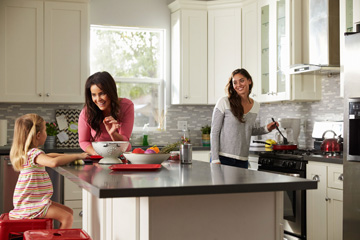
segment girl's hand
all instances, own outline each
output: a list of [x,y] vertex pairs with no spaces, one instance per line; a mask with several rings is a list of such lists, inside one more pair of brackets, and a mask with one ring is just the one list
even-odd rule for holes
[[268,131],[270,132],[276,128],[276,126],[279,126],[279,123],[277,122],[272,122],[268,124],[267,127]]
[[118,130],[121,126],[121,124],[116,121],[112,116],[108,116],[110,117],[105,117],[103,121],[104,124],[106,129],[109,134],[110,135],[111,135]]
[[91,155],[85,152],[83,153],[77,154],[79,155],[78,158],[81,159],[85,159]]

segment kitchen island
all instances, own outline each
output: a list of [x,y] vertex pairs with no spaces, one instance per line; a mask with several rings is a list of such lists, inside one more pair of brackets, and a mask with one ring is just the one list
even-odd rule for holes
[[155,171],[111,171],[106,167],[98,165],[70,166],[56,167],[56,171],[83,188],[83,229],[89,233],[93,239],[124,239],[171,240],[232,239],[264,239],[271,240],[282,239],[283,199],[283,191],[288,190],[316,189],[318,182],[276,174],[267,173],[196,161],[189,165],[184,165],[177,162],[165,161],[160,169]]

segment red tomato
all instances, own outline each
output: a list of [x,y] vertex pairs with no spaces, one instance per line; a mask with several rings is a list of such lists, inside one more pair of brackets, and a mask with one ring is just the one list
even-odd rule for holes
[[140,154],[144,154],[145,151],[143,149],[139,148],[135,148],[132,152],[133,153]]

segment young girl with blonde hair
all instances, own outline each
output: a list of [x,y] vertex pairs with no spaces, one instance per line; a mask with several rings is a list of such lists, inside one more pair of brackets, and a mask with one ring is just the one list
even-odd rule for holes
[[79,159],[83,159],[87,157],[88,153],[72,154],[66,154],[50,153],[46,154],[38,147],[44,144],[47,137],[45,121],[38,114],[26,114],[16,120],[15,124],[13,141],[10,153],[10,158],[14,169],[20,172],[13,198],[14,209],[9,213],[10,219],[22,219],[45,218],[55,219],[59,221],[61,229],[71,228],[73,221],[73,211],[68,207],[52,201],[50,199],[53,193],[53,186],[45,167],[54,167],[66,164]]

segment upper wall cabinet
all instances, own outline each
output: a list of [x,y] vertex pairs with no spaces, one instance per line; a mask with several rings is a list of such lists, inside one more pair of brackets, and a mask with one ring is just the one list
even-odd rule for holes
[[[341,67],[340,74],[340,96],[344,98],[344,56],[343,54],[345,50],[345,40],[344,33],[347,32],[352,32],[356,31],[356,28],[354,28],[354,23],[360,21],[360,0],[342,0],[344,1],[340,1],[340,63]],[[354,9],[358,9],[359,10],[354,12]]]
[[218,99],[226,95],[225,89],[232,71],[241,67],[241,42],[242,37],[241,30],[241,7],[233,4],[229,6],[222,4],[220,8],[218,5],[209,6],[208,15],[208,104],[215,104]]
[[84,1],[39,1],[17,0],[4,0],[0,4],[0,102],[38,102],[61,103],[84,103],[84,87],[88,72],[88,35],[89,30],[88,19],[88,3]]
[[258,53],[257,55],[258,49],[258,25],[257,2],[255,1],[242,7],[242,49],[241,53],[242,57],[242,67],[246,69],[252,77],[253,82],[253,86],[252,91],[250,95],[253,98],[258,101],[259,84],[258,83]]
[[290,1],[281,0],[275,1],[263,0],[265,1],[259,1],[258,5],[259,11],[258,9],[259,26],[258,30],[259,36],[258,44],[259,54],[259,65],[258,72],[260,78],[258,82],[260,87],[259,100],[263,102],[271,101],[288,100],[290,99],[290,75],[286,74],[286,70],[290,65],[290,25],[291,21],[290,14]]
[[[302,100],[319,100],[321,97],[321,80],[318,76],[294,75],[290,75],[288,70],[291,64],[302,63],[302,40],[307,41],[308,34],[304,34],[305,31],[302,32],[302,26],[303,22],[302,15],[302,1],[288,0],[260,0],[258,4],[258,76],[259,78],[257,82],[259,86],[258,93],[258,101],[262,102],[266,102]],[[305,23],[308,20],[304,19]]]
[[208,87],[207,72],[207,12],[205,2],[193,5],[183,5],[178,0],[169,5],[171,11],[171,104],[207,104],[207,91]]

